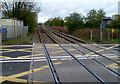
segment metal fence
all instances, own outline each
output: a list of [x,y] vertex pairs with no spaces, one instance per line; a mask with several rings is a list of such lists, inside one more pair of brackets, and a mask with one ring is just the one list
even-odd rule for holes
[[[13,38],[20,37],[22,35],[26,35],[28,32],[28,26],[22,26],[24,27],[18,26],[10,26],[2,25],[2,27],[0,28],[5,29],[6,27],[7,31],[7,35],[6,33],[7,37],[7,39],[12,39]],[[2,40],[3,40],[3,39],[2,38]]]

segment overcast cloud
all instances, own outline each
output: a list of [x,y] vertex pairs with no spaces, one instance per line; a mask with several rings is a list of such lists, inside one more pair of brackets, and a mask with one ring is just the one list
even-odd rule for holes
[[82,15],[86,15],[91,9],[95,9],[97,10],[101,8],[104,9],[105,13],[106,11],[106,16],[112,16],[113,14],[117,14],[118,12],[118,1],[120,0],[42,0],[41,3],[42,4],[41,7],[42,10],[41,11],[38,15],[38,22],[43,22],[47,21],[50,18],[57,17],[61,17],[63,18],[67,16],[71,13],[76,11],[77,12],[81,13]]

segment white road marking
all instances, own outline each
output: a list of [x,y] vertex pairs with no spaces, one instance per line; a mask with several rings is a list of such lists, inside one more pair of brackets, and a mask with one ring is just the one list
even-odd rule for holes
[[[46,61],[46,58],[44,57],[32,57],[28,58],[6,58],[2,59],[4,58],[0,59],[0,63],[11,62],[29,62],[34,59],[34,61]],[[74,59],[70,56],[51,56],[51,59],[54,60],[69,60]],[[80,56],[75,56],[79,59],[85,59],[98,58],[103,58],[101,56],[97,55],[84,55]],[[104,53],[105,56],[110,58],[111,57],[119,57],[113,54],[107,54],[109,55],[105,54]]]

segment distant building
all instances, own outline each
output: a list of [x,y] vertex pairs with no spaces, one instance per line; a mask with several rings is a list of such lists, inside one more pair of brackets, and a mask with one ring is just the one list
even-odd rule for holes
[[120,0],[118,3],[118,13],[120,16]]

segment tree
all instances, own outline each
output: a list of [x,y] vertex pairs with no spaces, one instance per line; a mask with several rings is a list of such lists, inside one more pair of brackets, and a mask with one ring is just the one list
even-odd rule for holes
[[110,24],[106,24],[106,28],[115,28],[120,29],[120,15],[118,14],[111,16],[113,17]]
[[[31,29],[35,27],[35,23],[36,24],[38,23],[34,20],[38,20],[35,18],[37,17],[37,13],[39,13],[41,9],[40,10],[40,5],[39,5],[35,2],[27,2],[19,1],[15,1],[9,2],[5,1],[3,2],[2,3],[3,12],[5,16],[5,17],[12,18],[10,17],[17,18],[19,20],[23,20],[24,24],[24,26],[29,26],[29,32],[31,32]],[[33,22],[28,22],[31,21]],[[31,26],[32,25],[34,26]]]
[[63,27],[64,26],[64,22],[62,18],[58,17],[54,17],[56,18],[50,18],[47,22],[46,20],[45,25],[52,26],[59,26]]
[[98,11],[94,9],[92,10],[90,10],[89,13],[88,13],[86,18],[85,19],[85,25],[86,27],[99,28],[102,20],[102,17],[105,17],[105,11],[104,13],[103,9],[99,9]]
[[112,20],[110,26],[112,28],[119,28],[120,30],[120,15],[115,15],[115,19]]
[[72,32],[83,27],[83,19],[81,14],[74,12],[69,15],[71,16],[67,16],[65,19],[65,23],[68,27],[68,29],[69,33],[74,33]]

